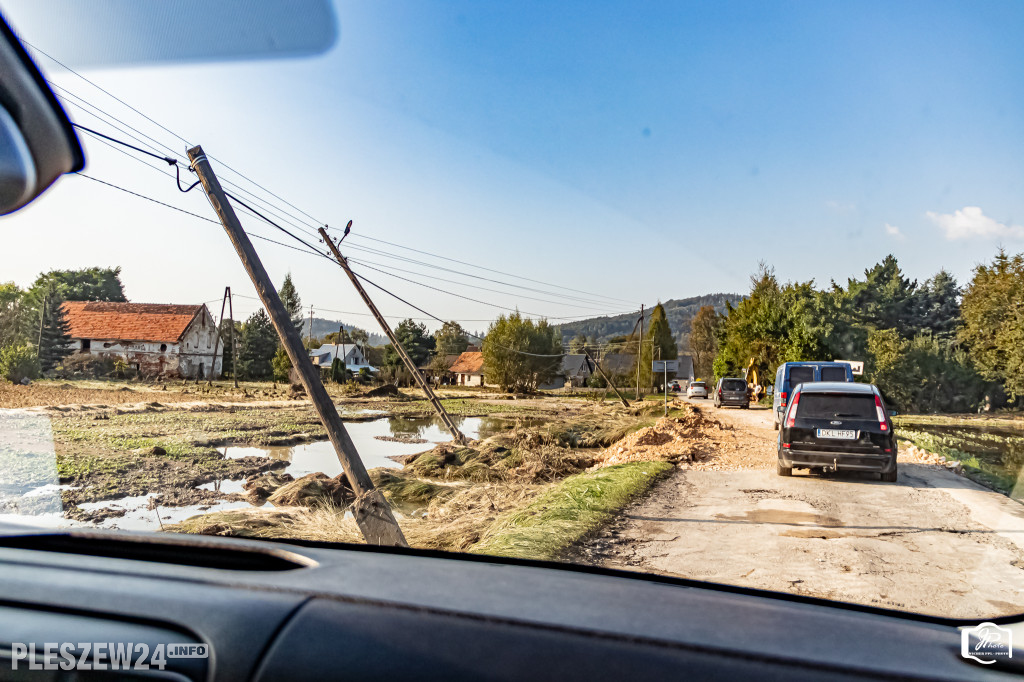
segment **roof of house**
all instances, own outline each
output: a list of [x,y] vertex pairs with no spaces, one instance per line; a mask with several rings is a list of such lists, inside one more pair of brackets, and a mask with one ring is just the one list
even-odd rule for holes
[[69,327],[69,334],[72,338],[93,339],[110,339],[175,343],[179,341],[194,318],[205,306],[201,305],[152,304],[105,302],[69,302],[63,302],[63,308]]
[[[428,371],[434,369],[432,364],[435,360],[436,356],[432,355],[427,357],[419,367],[419,369]],[[446,354],[444,358],[445,367],[446,366],[450,368],[459,358],[459,354]]]
[[483,370],[484,360],[482,352],[476,352],[468,351],[460,354],[454,364],[450,367],[449,371],[458,374],[482,374]]
[[561,368],[562,373],[569,376],[589,375],[592,371],[591,365],[585,354],[567,354],[563,356]]

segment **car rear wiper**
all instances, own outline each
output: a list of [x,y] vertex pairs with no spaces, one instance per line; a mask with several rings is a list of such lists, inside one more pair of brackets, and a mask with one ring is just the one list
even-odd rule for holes
[[852,413],[835,413],[834,412],[833,417],[851,417],[858,418],[856,417],[861,417],[863,416],[858,414]]

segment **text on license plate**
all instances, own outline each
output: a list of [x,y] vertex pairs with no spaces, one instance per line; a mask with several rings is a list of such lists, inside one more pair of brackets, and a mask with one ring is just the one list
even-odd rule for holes
[[825,429],[817,429],[817,437],[824,439],[832,439],[855,440],[857,437],[857,432],[853,430]]

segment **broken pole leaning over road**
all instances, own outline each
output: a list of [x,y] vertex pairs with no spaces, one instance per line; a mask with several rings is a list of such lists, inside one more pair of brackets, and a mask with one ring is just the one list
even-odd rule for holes
[[605,373],[603,369],[594,357],[590,353],[588,349],[584,346],[582,350],[585,355],[594,363],[595,367],[599,372],[606,382],[612,389],[626,408],[631,407],[627,401],[618,390],[612,381]]
[[[351,269],[335,243],[329,236],[325,229],[321,227],[319,233],[332,252],[335,258],[341,266],[379,324],[394,348],[419,386],[458,444],[465,445],[466,439],[449,415],[397,338],[386,321],[370,298],[357,277]],[[346,230],[346,235],[351,225],[351,220]]]
[[259,296],[268,313],[282,343],[325,428],[339,460],[356,495],[352,510],[355,519],[367,544],[408,547],[407,543],[389,505],[379,490],[375,488],[342,421],[303,345],[301,339],[268,275],[212,169],[208,159],[200,145],[188,150],[190,161],[203,186],[211,203],[252,281]]

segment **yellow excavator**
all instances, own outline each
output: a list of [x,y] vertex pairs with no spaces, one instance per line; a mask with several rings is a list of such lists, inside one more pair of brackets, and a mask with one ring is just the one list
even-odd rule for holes
[[760,385],[757,367],[757,359],[752,356],[745,371],[745,376],[748,386],[748,392],[753,402],[758,402],[764,394],[765,388]]

